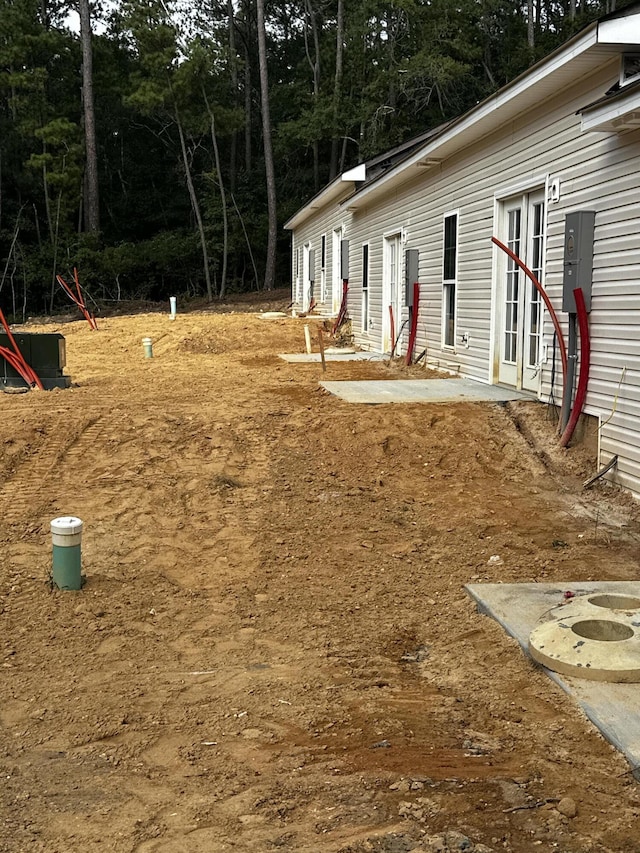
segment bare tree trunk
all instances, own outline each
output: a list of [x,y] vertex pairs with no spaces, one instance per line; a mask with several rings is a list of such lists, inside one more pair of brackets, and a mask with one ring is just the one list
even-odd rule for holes
[[26,320],[27,296],[27,284],[26,267],[24,262],[24,258],[22,258],[23,287],[22,314],[22,322],[24,323]]
[[85,230],[92,232],[100,231],[98,172],[93,83],[92,58],[92,39],[89,0],[79,0],[78,5],[80,17],[80,27],[82,50],[82,76],[83,110],[85,145],[85,170],[86,188],[84,210],[85,208]]
[[529,48],[533,51],[535,47],[535,31],[534,8],[534,0],[527,0],[527,39]]
[[257,0],[256,4],[257,14],[257,28],[261,97],[262,118],[268,213],[268,237],[264,284],[264,290],[273,290],[275,282],[275,271],[277,228],[277,216],[275,178],[271,134],[269,94],[264,6],[264,0]]
[[14,231],[10,247],[2,277],[0,281],[0,291],[1,293],[7,274],[12,254],[14,258],[14,264],[16,266],[15,249],[20,230],[20,218],[25,205],[23,204],[19,210],[16,219]]
[[210,274],[208,253],[202,218],[200,208],[192,178],[187,149],[182,125],[178,110],[175,107],[175,119],[179,134],[180,141],[186,180],[192,206],[196,220],[200,239],[203,258],[203,265],[208,301],[213,301],[213,291]]
[[339,110],[340,106],[343,68],[344,34],[344,0],[338,0],[336,38],[336,54],[333,101],[333,132],[329,179],[333,180],[338,174],[338,161],[340,154],[339,121]]
[[50,242],[53,244],[54,240],[54,233],[49,194],[49,188],[46,164],[43,160],[42,170],[45,211],[46,216]]
[[[229,63],[233,102],[236,107],[238,103],[238,67],[235,36],[235,24],[233,0],[227,0],[228,29],[229,39]],[[231,193],[235,192],[236,186],[237,159],[238,139],[238,131],[234,130],[231,137],[230,144],[229,167],[229,185]]]
[[56,277],[57,271],[57,259],[59,232],[60,214],[62,191],[59,191],[56,207],[56,216],[55,227],[52,238],[53,257],[49,314],[52,314],[55,297],[55,293],[57,281]]
[[[259,289],[259,280],[258,273],[250,241],[243,218],[236,202],[235,198],[232,193],[231,199],[239,219],[245,239],[254,273],[256,289]],[[242,282],[244,285],[244,272],[243,270],[242,278]]]
[[210,120],[210,130],[221,199],[223,222],[223,262],[219,294],[219,298],[223,299],[226,293],[226,282],[228,259],[228,216],[226,195],[224,183],[222,175],[218,141],[216,132],[215,117],[203,87],[203,95]]
[[244,91],[245,121],[245,169],[248,175],[252,170],[252,114],[251,69],[249,47],[245,41]]
[[[319,98],[320,88],[320,51],[318,31],[315,12],[311,4],[311,0],[306,0],[305,5],[305,16],[304,35],[305,51],[308,62],[312,72],[314,102],[317,107]],[[313,150],[314,187],[316,192],[320,189],[319,156],[319,149],[318,140],[314,139],[312,144]],[[310,25],[314,46],[314,53],[312,58],[309,46],[308,33],[309,24]]]

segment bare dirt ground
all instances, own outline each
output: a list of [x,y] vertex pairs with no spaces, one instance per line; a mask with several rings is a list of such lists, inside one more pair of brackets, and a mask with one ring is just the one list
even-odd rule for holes
[[[320,365],[286,365],[276,353],[304,349],[302,320],[260,320],[254,313],[181,314],[173,324],[164,313],[108,318],[95,334],[82,322],[31,327],[65,334],[71,390],[0,396],[0,680],[0,850],[57,853],[215,853],[225,851],[348,853],[423,851],[640,851],[640,788],[623,759],[493,620],[478,614],[463,588],[469,582],[555,581],[562,590],[578,580],[638,579],[638,505],[604,485],[583,492],[582,482],[595,468],[582,451],[558,452],[544,406],[534,403],[353,406],[319,390]],[[83,568],[88,579],[82,592],[51,591],[49,521],[64,513],[84,519]],[[368,362],[327,365],[329,379],[407,376],[398,366]],[[141,338],[154,338],[154,359],[144,359]]]

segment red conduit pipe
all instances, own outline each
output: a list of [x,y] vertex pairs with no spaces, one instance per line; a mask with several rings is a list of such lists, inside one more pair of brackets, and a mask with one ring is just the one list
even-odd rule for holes
[[390,331],[391,349],[390,354],[393,358],[395,347],[395,326],[393,309],[392,305],[389,305],[390,325]]
[[30,389],[34,384],[31,378],[25,370],[22,363],[11,350],[0,346],[0,356],[4,358],[9,364],[23,379]]
[[346,315],[347,309],[348,281],[348,279],[343,279],[343,294],[340,309],[332,330],[332,334],[335,334],[344,320]]
[[25,372],[29,378],[28,384],[31,386],[35,385],[40,390],[45,390],[41,381],[35,372],[26,361],[23,355],[19,349],[4,315],[0,309],[0,321],[7,335],[13,349],[13,354],[20,364],[24,372],[19,371],[23,377]]
[[88,311],[85,300],[82,294],[77,271],[77,268],[74,267],[73,271],[76,288],[79,297],[81,301],[81,306],[92,329],[97,331],[97,324],[95,320],[95,316]]
[[529,268],[521,261],[519,257],[500,241],[496,237],[492,237],[492,242],[505,252],[523,271],[539,292],[550,315],[556,334],[560,351],[563,375],[563,389],[566,385],[567,377],[567,353],[564,339],[556,313],[546,293],[541,284]]
[[569,419],[560,440],[560,446],[567,447],[570,441],[581,414],[585,401],[588,385],[590,365],[590,340],[588,322],[588,315],[586,309],[582,288],[575,288],[573,292],[575,300],[580,337],[580,368],[579,379],[574,402]]
[[413,351],[417,334],[418,312],[419,306],[419,296],[420,288],[418,282],[413,282],[413,305],[412,307],[410,332],[406,356],[406,364],[409,365],[412,363],[412,359]]
[[89,324],[92,330],[97,330],[97,325],[92,315],[90,315],[87,309],[82,296],[79,283],[77,279],[77,274],[74,268],[74,273],[76,277],[76,286],[78,297],[74,294],[71,288],[62,277],[63,276],[57,275],[56,277],[59,283],[64,289],[74,303],[79,309]]

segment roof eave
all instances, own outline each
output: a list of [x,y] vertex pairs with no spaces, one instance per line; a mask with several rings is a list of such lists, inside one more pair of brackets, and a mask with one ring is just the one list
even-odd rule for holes
[[342,176],[340,176],[318,193],[292,216],[282,227],[286,230],[292,230],[300,225],[308,218],[319,210],[334,202],[341,203],[347,197],[353,193],[356,185],[354,181],[343,180]]
[[[526,106],[522,101],[526,92],[530,95],[553,73],[562,68],[577,57],[600,44],[618,46],[617,42],[599,40],[599,23],[595,22],[574,36],[571,40],[453,122],[418,151],[412,154],[396,167],[355,193],[348,201],[349,210],[356,210],[372,202],[381,195],[410,180],[427,166],[433,167],[462,147],[485,136],[496,128],[496,119],[499,115],[502,122],[520,114]],[[610,28],[606,33],[609,40],[614,34]]]

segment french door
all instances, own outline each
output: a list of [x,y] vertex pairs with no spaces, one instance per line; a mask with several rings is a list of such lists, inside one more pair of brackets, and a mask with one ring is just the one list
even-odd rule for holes
[[401,276],[402,270],[401,234],[399,233],[384,238],[383,276],[382,325],[383,332],[382,351],[386,353],[390,353],[395,342],[392,338],[398,338],[402,321],[402,311],[404,299]]
[[337,316],[340,309],[343,292],[343,285],[341,265],[341,242],[344,236],[342,226],[333,230],[332,241],[332,257],[331,288],[331,308],[333,316]]
[[[498,268],[498,319],[499,381],[515,387],[537,392],[539,388],[542,351],[542,300],[536,287],[511,258],[502,252]],[[543,267],[545,212],[544,191],[522,195],[502,203],[501,218],[502,240],[529,268],[538,280],[543,284]]]

